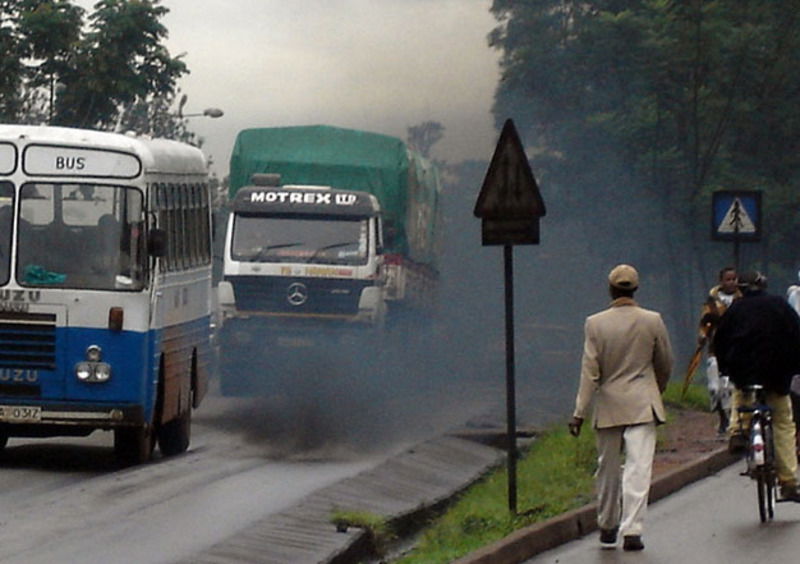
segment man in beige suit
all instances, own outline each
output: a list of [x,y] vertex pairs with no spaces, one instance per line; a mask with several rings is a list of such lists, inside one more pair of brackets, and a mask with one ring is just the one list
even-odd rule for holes
[[[593,424],[596,430],[598,455],[598,521],[603,548],[615,548],[618,534],[621,529],[624,538],[623,547],[627,551],[643,549],[642,532],[648,497],[656,439],[656,425],[665,422],[666,416],[661,397],[671,373],[673,357],[667,331],[659,313],[640,308],[632,297],[639,284],[638,272],[631,266],[622,264],[612,269],[608,278],[612,302],[608,309],[588,317],[585,323],[585,338],[580,383],[573,417],[568,429],[576,437],[594,400]],[[624,451],[624,471],[619,475]]]

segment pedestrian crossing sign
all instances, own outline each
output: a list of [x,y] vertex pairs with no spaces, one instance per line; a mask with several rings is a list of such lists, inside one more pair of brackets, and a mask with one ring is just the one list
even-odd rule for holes
[[759,241],[761,233],[761,191],[718,191],[713,193],[712,204],[712,239],[720,240]]

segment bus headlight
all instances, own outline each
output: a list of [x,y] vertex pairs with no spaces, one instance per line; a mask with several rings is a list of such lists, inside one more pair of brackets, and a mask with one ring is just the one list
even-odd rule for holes
[[109,364],[102,362],[96,364],[95,369],[94,375],[97,382],[105,382],[109,380],[111,376],[111,368]]
[[111,366],[107,363],[101,361],[102,355],[102,351],[100,347],[96,345],[90,345],[86,351],[86,361],[79,362],[75,366],[75,374],[77,379],[82,382],[97,383],[101,383],[109,381],[111,377]]
[[86,362],[82,362],[77,364],[75,369],[76,377],[81,381],[87,381],[91,378],[93,372],[90,363]]
[[77,379],[82,382],[93,383],[103,383],[109,381],[111,377],[111,367],[108,363],[102,362],[96,362],[86,361],[77,363],[75,367],[75,374]]

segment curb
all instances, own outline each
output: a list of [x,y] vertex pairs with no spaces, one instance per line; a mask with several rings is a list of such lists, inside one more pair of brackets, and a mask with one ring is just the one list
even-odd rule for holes
[[[496,542],[453,562],[453,564],[519,564],[534,556],[597,530],[596,516],[597,510],[596,502],[568,512],[543,522],[523,528]],[[738,461],[740,457],[729,454],[726,447],[722,447],[692,462],[686,463],[654,480],[651,486],[649,499],[650,503],[657,501],[694,482],[709,476]]]
[[335,510],[359,512],[380,516],[400,529],[401,534],[417,520],[425,519],[427,511],[433,511],[453,498],[504,460],[503,452],[487,445],[446,435],[431,438],[396,453],[375,466],[317,490],[285,508],[255,521],[228,537],[180,560],[185,564],[294,563],[346,564],[365,561],[374,557],[376,545],[381,540],[366,529],[330,521]]

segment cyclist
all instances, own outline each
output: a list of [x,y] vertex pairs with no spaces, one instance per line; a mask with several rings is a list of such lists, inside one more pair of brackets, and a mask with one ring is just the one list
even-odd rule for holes
[[798,487],[795,442],[796,435],[789,394],[792,375],[800,373],[800,318],[783,298],[766,294],[766,277],[756,270],[740,275],[739,284],[744,296],[732,304],[721,318],[714,337],[714,347],[721,372],[729,375],[735,386],[732,397],[730,432],[730,448],[732,452],[741,452],[746,448],[747,440],[740,432],[738,407],[746,403],[743,390],[747,385],[762,385],[766,392],[766,400],[772,411],[777,472],[781,498],[800,502]]

